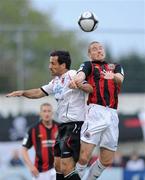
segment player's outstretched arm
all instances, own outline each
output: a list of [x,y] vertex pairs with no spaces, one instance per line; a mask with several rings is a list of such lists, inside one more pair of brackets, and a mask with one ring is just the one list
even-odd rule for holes
[[19,97],[23,96],[28,98],[35,99],[40,98],[45,96],[45,93],[39,88],[35,89],[25,90],[14,91],[6,95],[6,97]]

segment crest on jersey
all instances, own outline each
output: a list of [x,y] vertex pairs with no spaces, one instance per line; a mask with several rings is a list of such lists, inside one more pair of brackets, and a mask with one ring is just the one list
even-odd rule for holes
[[99,69],[99,65],[95,65],[95,68]]

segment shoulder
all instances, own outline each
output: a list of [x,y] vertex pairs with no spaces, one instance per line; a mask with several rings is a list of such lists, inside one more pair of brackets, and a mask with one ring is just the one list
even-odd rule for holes
[[75,70],[70,70],[67,72],[67,76],[71,77],[71,78],[75,76],[77,73],[77,71]]
[[81,71],[91,69],[92,65],[92,62],[90,61],[85,61],[80,65],[80,69],[79,67],[78,72]]
[[85,66],[89,66],[93,63],[90,61],[85,61],[80,65]]
[[28,132],[31,132],[33,128],[34,129],[37,128],[39,126],[40,122],[41,121],[38,121],[32,124],[28,127]]

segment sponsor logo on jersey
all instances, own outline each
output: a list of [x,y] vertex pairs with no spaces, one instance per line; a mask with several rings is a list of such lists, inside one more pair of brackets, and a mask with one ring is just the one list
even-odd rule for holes
[[95,65],[95,68],[99,69],[99,65]]
[[55,143],[55,140],[43,140],[42,142],[42,146],[45,147],[54,147]]

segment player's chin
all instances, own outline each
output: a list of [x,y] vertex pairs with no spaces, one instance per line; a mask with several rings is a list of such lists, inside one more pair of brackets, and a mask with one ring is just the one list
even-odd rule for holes
[[54,76],[56,76],[56,73],[52,71],[51,70],[51,75]]
[[103,61],[104,60],[104,56],[101,55],[96,58],[100,61]]

